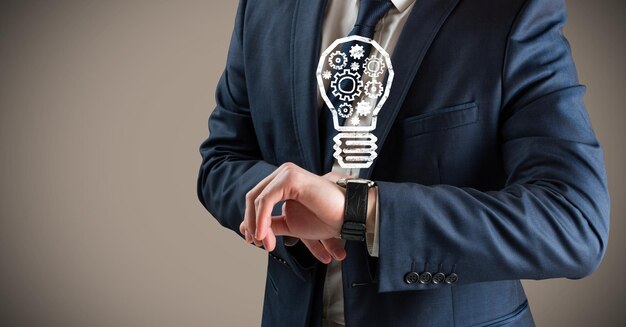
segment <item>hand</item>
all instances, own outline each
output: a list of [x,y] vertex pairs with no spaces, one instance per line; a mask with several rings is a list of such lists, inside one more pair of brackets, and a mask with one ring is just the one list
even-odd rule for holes
[[[330,263],[333,258],[339,261],[345,260],[346,252],[342,241],[336,238],[331,238],[323,240],[314,240],[302,239],[300,240],[318,260],[326,264]],[[303,218],[308,215],[314,215],[312,212],[298,202],[292,200],[288,200],[283,204],[282,213],[283,216],[300,216],[304,219],[320,219],[316,217]],[[330,172],[322,176],[322,177],[334,183],[341,178],[351,177],[352,176],[339,174],[335,172]],[[272,228],[276,231],[276,226]]]
[[[345,259],[346,255],[343,242],[337,238],[331,238],[318,240],[301,238],[300,240],[308,249],[312,255],[322,262],[326,264],[330,263],[333,258],[339,261]],[[296,201],[292,200],[288,200],[283,204],[282,215],[279,217],[298,217],[298,220],[307,221],[315,221],[320,219],[315,216],[316,215],[303,205]],[[291,218],[285,218],[286,222],[280,223],[286,225],[282,227],[278,226],[274,216],[271,229],[277,235],[283,234],[279,231],[282,229],[289,229]],[[297,228],[305,229],[310,227],[304,226],[300,226],[296,224]],[[292,230],[285,233],[286,235],[295,234]],[[310,228],[315,228],[314,226]]]
[[[323,262],[329,262],[328,257],[323,255],[336,252],[338,248],[337,244],[341,244],[340,240],[336,239],[339,235],[343,219],[345,195],[345,190],[329,179],[335,178],[338,174],[330,173],[322,177],[313,174],[289,162],[281,166],[254,187],[246,196],[246,207],[244,220],[240,226],[240,232],[245,235],[247,242],[253,242],[259,247],[262,243],[266,250],[271,251],[275,248],[275,235],[287,235],[300,238],[313,254]],[[271,212],[276,203],[285,200],[283,214],[276,217],[271,217]],[[334,257],[341,259],[346,256],[341,245],[341,252]],[[321,251],[319,244],[323,246],[326,252]]]

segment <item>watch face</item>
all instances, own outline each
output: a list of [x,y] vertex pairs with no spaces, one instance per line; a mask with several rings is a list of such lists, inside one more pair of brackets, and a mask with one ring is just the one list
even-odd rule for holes
[[370,180],[359,178],[341,178],[337,180],[336,184],[340,185],[338,186],[346,187],[348,183],[359,183],[368,184],[368,187],[371,187],[375,185],[375,182]]

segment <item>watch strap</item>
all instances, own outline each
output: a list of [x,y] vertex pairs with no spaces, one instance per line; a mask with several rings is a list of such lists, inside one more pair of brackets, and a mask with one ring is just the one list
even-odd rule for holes
[[348,181],[346,184],[346,196],[344,212],[344,221],[341,232],[341,238],[347,240],[364,241],[366,233],[366,224],[368,201],[368,191],[370,186],[367,183],[355,181]]

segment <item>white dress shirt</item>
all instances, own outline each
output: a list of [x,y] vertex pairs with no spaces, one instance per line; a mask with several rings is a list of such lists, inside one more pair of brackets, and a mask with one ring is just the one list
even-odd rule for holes
[[[357,17],[359,0],[328,0],[324,19],[320,53],[326,49],[334,40],[348,35],[353,28]],[[324,285],[323,304],[323,326],[330,326],[345,325],[342,279],[341,263],[333,260],[328,266]],[[403,27],[416,0],[390,0],[394,5],[378,24],[373,38],[391,55],[395,47]],[[368,250],[372,256],[378,256],[378,202],[376,199],[376,213],[374,223],[368,218],[367,235]],[[336,160],[331,171],[357,177],[360,169],[341,168]],[[318,107],[324,110],[324,103],[320,93],[318,93]],[[400,66],[394,69],[402,69]]]

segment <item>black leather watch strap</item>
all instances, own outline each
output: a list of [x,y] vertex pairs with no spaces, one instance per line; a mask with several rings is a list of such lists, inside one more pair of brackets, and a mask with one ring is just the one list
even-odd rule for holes
[[341,232],[341,238],[346,240],[363,241],[365,240],[366,230],[366,220],[367,214],[369,181],[357,180],[348,180],[346,183],[346,196],[344,214],[344,221]]

